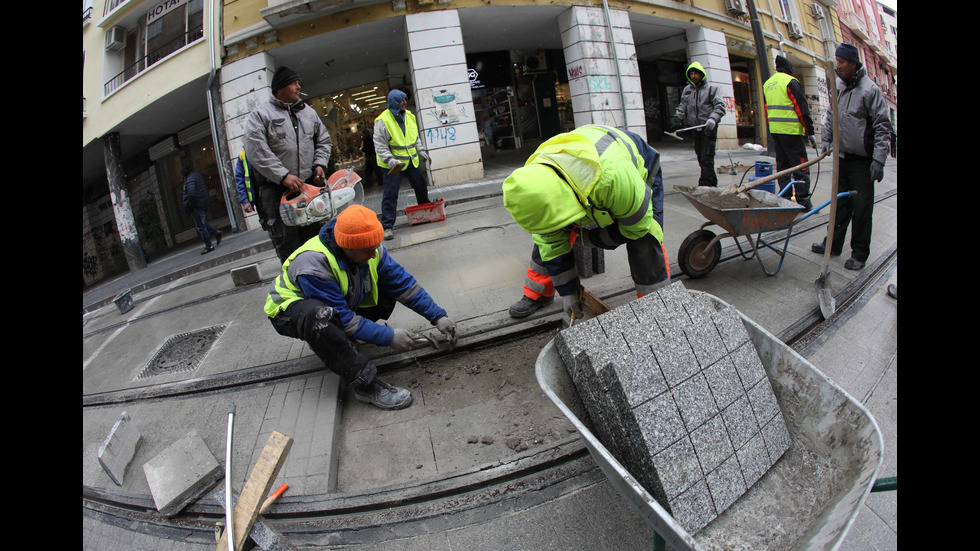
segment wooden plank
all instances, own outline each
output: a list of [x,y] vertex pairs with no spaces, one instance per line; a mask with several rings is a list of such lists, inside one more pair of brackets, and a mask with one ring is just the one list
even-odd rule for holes
[[[257,517],[284,462],[292,444],[293,439],[277,431],[273,431],[261,453],[234,507],[233,525],[234,549],[240,550],[248,537]],[[215,551],[228,551],[227,530],[221,535]]]
[[588,308],[597,314],[602,314],[612,310],[609,306],[589,291],[583,288],[584,294],[584,303]]

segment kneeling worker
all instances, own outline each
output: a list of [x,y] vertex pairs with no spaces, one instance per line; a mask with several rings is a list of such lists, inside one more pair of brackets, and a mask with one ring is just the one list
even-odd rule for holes
[[289,256],[283,264],[283,274],[275,280],[264,309],[279,334],[305,341],[330,370],[338,374],[346,385],[353,387],[355,398],[384,409],[400,409],[412,404],[410,391],[384,383],[376,377],[377,369],[370,359],[357,349],[356,340],[403,351],[411,348],[415,342],[408,330],[377,324],[376,320],[389,318],[397,300],[428,320],[446,335],[454,335],[456,325],[413,277],[391,257],[381,244],[385,232],[374,212],[360,205],[351,205],[321,228],[319,235],[310,239]]
[[[669,279],[669,267],[663,245],[663,188],[659,154],[635,133],[606,126],[587,125],[570,132],[560,134],[542,143],[523,166],[514,171],[503,183],[504,205],[519,226],[532,235],[533,249],[521,300],[511,306],[509,312],[512,317],[523,318],[553,301],[555,291],[562,297],[566,314],[582,317],[583,292],[572,251],[574,240],[581,237],[586,245],[610,250],[626,243],[631,274],[638,296],[647,295]],[[595,223],[598,227],[592,229],[582,228]]]

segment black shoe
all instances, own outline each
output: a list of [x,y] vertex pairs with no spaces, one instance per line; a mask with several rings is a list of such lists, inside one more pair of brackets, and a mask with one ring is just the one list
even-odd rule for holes
[[201,256],[202,255],[212,252],[214,249],[213,245],[208,247],[207,247],[201,252]]
[[887,288],[887,294],[893,298],[897,300],[897,284],[889,284]]
[[846,269],[853,270],[857,271],[863,269],[865,265],[865,262],[856,260],[855,258],[851,257],[845,262],[844,266]]
[[219,230],[216,235],[216,241],[215,245],[219,247],[222,239],[222,232]]
[[[813,243],[811,247],[811,251],[818,254],[824,254],[825,250],[825,243],[822,242],[818,243]],[[837,252],[831,251],[831,256],[840,256],[842,252]]]
[[523,318],[532,314],[540,308],[549,304],[554,301],[554,296],[546,297],[541,297],[537,300],[531,299],[524,295],[519,301],[510,306],[509,311],[510,316],[516,318]]
[[354,394],[356,399],[363,402],[369,403],[383,409],[401,409],[409,406],[412,402],[412,397],[410,391],[386,383],[376,378],[371,385],[354,388]]

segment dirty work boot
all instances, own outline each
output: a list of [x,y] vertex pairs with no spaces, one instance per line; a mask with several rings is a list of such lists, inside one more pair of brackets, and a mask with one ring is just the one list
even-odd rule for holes
[[357,400],[368,403],[383,409],[401,409],[409,406],[412,402],[412,396],[409,390],[393,386],[383,382],[379,379],[375,378],[373,382],[369,385],[354,388],[354,395]]
[[220,230],[216,233],[216,239],[215,246],[220,246],[223,234]]
[[[813,243],[811,247],[811,251],[821,255],[825,253],[825,242],[819,242],[817,243]],[[842,252],[837,252],[835,253],[832,249],[831,256],[840,256]]]
[[392,240],[394,237],[392,228],[388,228],[384,229],[384,240]]
[[523,318],[529,316],[540,308],[549,304],[554,301],[554,296],[546,297],[543,296],[535,300],[524,295],[519,301],[510,306],[509,311],[510,316],[516,318]]

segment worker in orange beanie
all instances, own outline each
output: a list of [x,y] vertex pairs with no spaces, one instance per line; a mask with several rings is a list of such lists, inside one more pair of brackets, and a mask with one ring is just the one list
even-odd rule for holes
[[377,369],[367,356],[358,351],[356,340],[403,351],[412,348],[420,336],[402,328],[393,328],[376,322],[380,319],[388,319],[398,302],[418,313],[453,341],[456,337],[456,325],[409,272],[395,261],[382,244],[385,232],[374,212],[360,205],[351,205],[323,226],[318,236],[311,238],[283,262],[283,274],[275,279],[264,309],[279,334],[305,341],[330,370],[338,374],[353,391],[355,398],[384,409],[400,409],[412,404],[411,391],[384,383],[376,377]]

